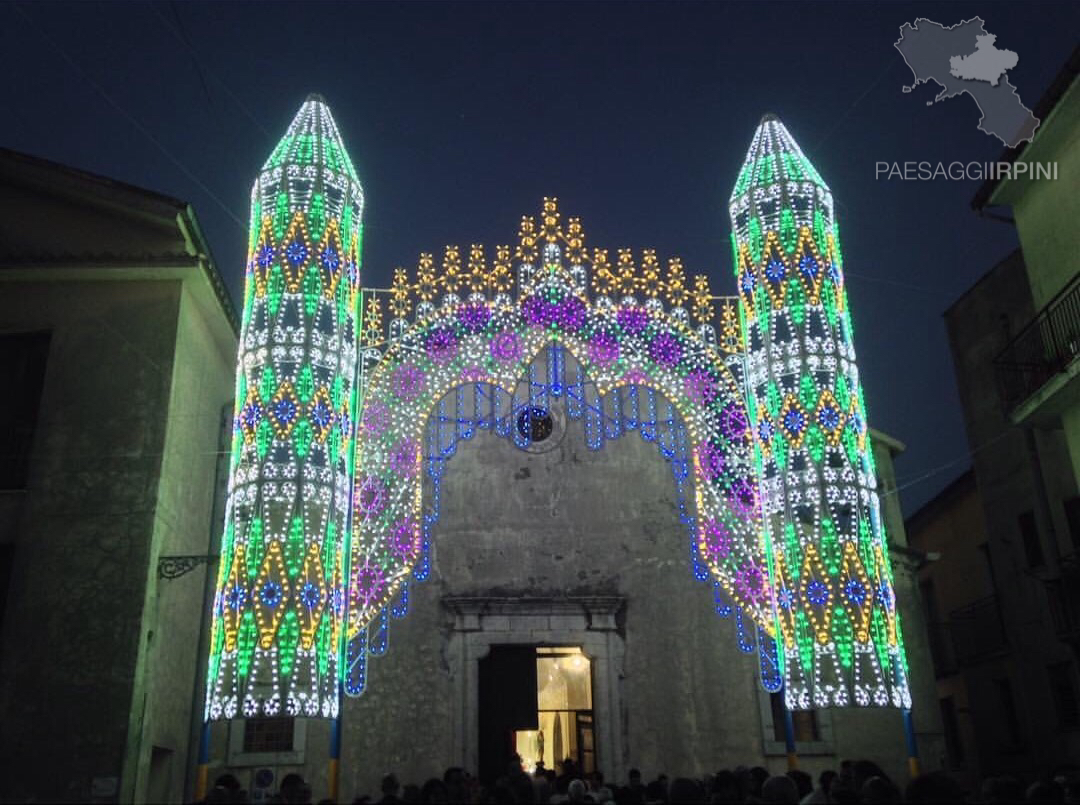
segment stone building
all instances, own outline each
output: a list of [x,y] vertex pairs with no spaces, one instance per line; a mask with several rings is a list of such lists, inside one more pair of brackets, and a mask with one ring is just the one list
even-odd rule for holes
[[1080,497],[1077,490],[1080,477],[1080,285],[1077,187],[1080,183],[1080,88],[1080,50],[1069,61],[1034,111],[1042,122],[1031,144],[1006,152],[1001,160],[1057,163],[1058,180],[1004,179],[985,183],[972,204],[978,212],[1016,226],[1021,246],[987,273],[944,313],[974,468],[908,521],[913,546],[942,556],[922,569],[931,621],[941,626],[937,658],[938,684],[952,764],[975,776],[1009,772],[1026,778],[1074,764],[1080,755],[1080,679],[1077,675],[1077,650],[1080,645]]
[[162,195],[16,152],[0,149],[0,361],[4,377],[0,472],[0,755],[3,759],[3,801],[182,801],[190,755],[198,650],[203,634],[208,555],[215,553],[220,531],[212,522],[222,414],[231,397],[237,321],[190,206]]
[[982,699],[973,698],[964,670],[993,660],[1004,650],[1004,638],[987,545],[987,530],[973,470],[968,470],[906,520],[910,544],[928,555],[919,568],[921,599],[924,605],[933,668],[936,679],[945,745],[944,766],[970,790],[976,790],[982,779],[977,747],[981,735],[971,717],[975,710],[988,710]]
[[[265,226],[256,238],[244,315],[317,320],[305,348],[335,335],[335,320],[359,346],[354,365],[329,348],[310,364],[264,368],[258,339],[240,342],[258,383],[234,382],[237,324],[190,207],[172,199],[23,155],[3,152],[0,200],[17,215],[3,215],[0,320],[6,366],[23,380],[10,410],[0,525],[4,579],[0,704],[6,717],[0,752],[12,765],[5,797],[14,801],[185,802],[198,790],[198,734],[208,713],[208,777],[232,771],[257,800],[267,798],[289,771],[304,774],[317,798],[332,792],[333,730],[341,728],[339,799],[374,790],[386,770],[419,782],[455,764],[491,776],[513,748],[529,765],[571,757],[620,781],[633,765],[647,774],[696,775],[740,763],[785,770],[789,734],[803,768],[812,773],[853,757],[874,759],[899,781],[906,777],[902,708],[806,706],[790,710],[781,688],[776,640],[747,613],[764,598],[764,578],[707,564],[697,517],[717,500],[756,512],[749,486],[706,488],[693,479],[747,465],[742,454],[708,455],[692,442],[703,419],[671,383],[657,391],[636,374],[605,395],[594,382],[613,350],[633,343],[546,337],[538,326],[496,347],[514,379],[498,388],[465,365],[465,384],[438,396],[417,420],[416,464],[423,530],[391,529],[388,546],[417,561],[390,601],[359,629],[321,577],[327,545],[296,547],[313,533],[273,514],[290,529],[276,545],[238,560],[224,493],[241,444],[274,459],[280,472],[317,477],[349,451],[349,375],[370,391],[380,380],[379,299],[363,298],[358,269],[360,196],[346,183],[309,186],[304,165],[281,171],[312,204],[307,221],[289,217],[265,184]],[[856,584],[852,622],[879,607],[882,668],[897,655],[886,624],[902,620],[906,665],[875,689],[854,677],[806,696],[874,695],[912,707],[924,768],[935,768],[944,751],[915,572],[921,556],[907,547],[892,468],[902,444],[866,426],[858,395],[851,395],[832,440],[798,458],[800,472],[858,458],[862,488],[852,499],[874,515],[893,569],[876,560],[874,593]],[[639,321],[670,322],[661,363],[677,348],[721,356],[713,374],[690,369],[686,385],[708,405],[724,372],[740,373],[736,303],[685,277],[676,259],[661,282],[671,313],[646,296],[655,254],[643,253],[641,274],[592,268],[643,293],[624,329],[636,333]],[[335,140],[301,136],[283,143],[269,162],[318,157],[355,182],[355,170]],[[257,641],[267,663],[251,681],[263,710],[228,696],[232,678],[217,676],[232,630],[237,669],[250,669]],[[559,242],[572,257],[581,222],[560,223],[552,201],[534,231],[522,223],[520,249]],[[447,262],[468,283],[506,283],[506,263],[448,251]],[[602,298],[588,312],[537,295],[529,313],[564,328],[582,315],[607,316]],[[274,697],[275,675],[285,661],[316,692],[328,680],[331,698]],[[392,501],[388,488],[359,478],[351,517],[366,518]],[[424,256],[415,285],[380,300],[389,314],[411,293],[419,316],[438,315],[426,298]],[[373,451],[380,419],[402,418],[405,405],[380,409],[369,402],[354,416]],[[721,421],[732,442],[750,442],[733,385]],[[382,591],[360,553],[351,594],[368,601]],[[357,215],[331,227],[317,211],[346,198]],[[822,639],[805,662],[827,674],[835,646]],[[282,243],[281,263],[258,240],[302,232],[313,241]],[[342,633],[321,633],[309,610],[340,615]],[[437,367],[450,349],[441,335],[419,342]],[[319,258],[319,285],[283,260]],[[444,306],[475,330],[478,301]],[[729,550],[726,530],[712,525],[707,549],[716,556]],[[416,376],[394,371],[387,380],[406,399]],[[341,511],[312,494],[305,517]],[[317,652],[322,639],[349,645],[343,655]],[[817,414],[809,401],[788,400],[785,411]],[[259,605],[245,622],[241,604],[257,590]],[[338,680],[367,694],[339,699]],[[378,456],[410,474],[396,450]],[[809,564],[802,584],[826,583]],[[585,282],[572,265],[559,281]],[[845,557],[849,583],[864,578]],[[452,295],[453,270],[437,280]],[[274,445],[288,430],[291,454]],[[218,565],[219,595],[206,568]],[[522,289],[534,281],[514,268]]]

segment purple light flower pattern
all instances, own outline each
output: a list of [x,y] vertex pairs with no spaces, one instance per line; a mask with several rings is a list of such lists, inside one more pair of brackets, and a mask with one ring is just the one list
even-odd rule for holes
[[405,363],[399,366],[394,370],[391,379],[391,385],[394,395],[406,402],[413,402],[422,395],[425,379],[425,375],[423,371],[414,365]]

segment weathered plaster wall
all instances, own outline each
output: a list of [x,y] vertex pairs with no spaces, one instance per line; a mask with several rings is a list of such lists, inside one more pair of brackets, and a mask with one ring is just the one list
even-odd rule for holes
[[135,801],[182,802],[193,701],[198,698],[195,686],[202,639],[201,620],[209,615],[202,601],[207,573],[216,573],[216,566],[200,565],[179,579],[163,580],[156,576],[157,559],[162,556],[205,555],[219,536],[211,533],[214,503],[217,457],[222,406],[231,397],[236,341],[220,338],[220,329],[212,327],[188,290],[181,296],[164,453],[157,499],[143,622],[146,641],[140,656],[133,701],[125,780]]
[[1057,163],[1057,179],[1014,182],[1006,194],[1010,199],[1019,196],[1012,206],[1036,308],[1040,309],[1075,277],[1077,270],[1076,260],[1077,238],[1076,222],[1080,219],[1080,199],[1074,189],[1080,184],[1080,147],[1075,134],[1080,126],[1080,82],[1074,81],[1069,91],[1061,98],[1036,134],[1034,141],[1022,153],[1021,162]]
[[0,656],[0,713],[4,713],[0,749],[6,768],[4,797],[9,801],[88,801],[93,778],[119,783],[140,639],[140,625],[164,443],[180,282],[40,283],[5,284],[0,295],[0,327],[9,330],[52,329],[52,336],[22,515],[12,535],[16,546]]

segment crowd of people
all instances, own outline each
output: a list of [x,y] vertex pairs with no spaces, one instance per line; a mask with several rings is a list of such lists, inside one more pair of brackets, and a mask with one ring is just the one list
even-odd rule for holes
[[[513,763],[506,774],[487,786],[458,766],[447,769],[441,778],[431,778],[422,784],[402,784],[394,773],[383,776],[380,793],[358,796],[352,805],[395,805],[399,803],[553,803],[612,803],[616,805],[645,805],[675,803],[812,803],[926,803],[959,802],[986,803],[1080,803],[1080,777],[1065,774],[1026,785],[1018,779],[1004,776],[985,779],[979,791],[965,791],[949,774],[939,771],[922,774],[903,785],[895,783],[877,764],[866,760],[842,762],[839,771],[823,771],[815,781],[808,773],[794,769],[783,775],[771,775],[765,768],[740,766],[732,770],[721,770],[702,779],[659,777],[645,784],[639,770],[632,768],[624,785],[606,781],[600,772],[584,773],[568,758],[558,772],[540,767],[531,775]],[[312,803],[311,789],[299,774],[286,774],[271,802],[305,805]],[[220,776],[205,803],[247,803],[249,798],[233,775]],[[333,805],[333,800],[323,799],[317,805]]]

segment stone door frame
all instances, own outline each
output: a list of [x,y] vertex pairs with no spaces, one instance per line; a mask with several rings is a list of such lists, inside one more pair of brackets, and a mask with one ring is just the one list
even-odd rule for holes
[[446,596],[440,602],[453,618],[447,649],[452,689],[451,724],[451,752],[455,763],[468,770],[478,769],[479,723],[479,661],[488,655],[493,645],[520,644],[578,646],[591,662],[596,768],[604,773],[606,779],[622,779],[627,773],[626,718],[621,682],[624,671],[625,643],[618,616],[624,611],[626,600],[623,596],[527,597]]

